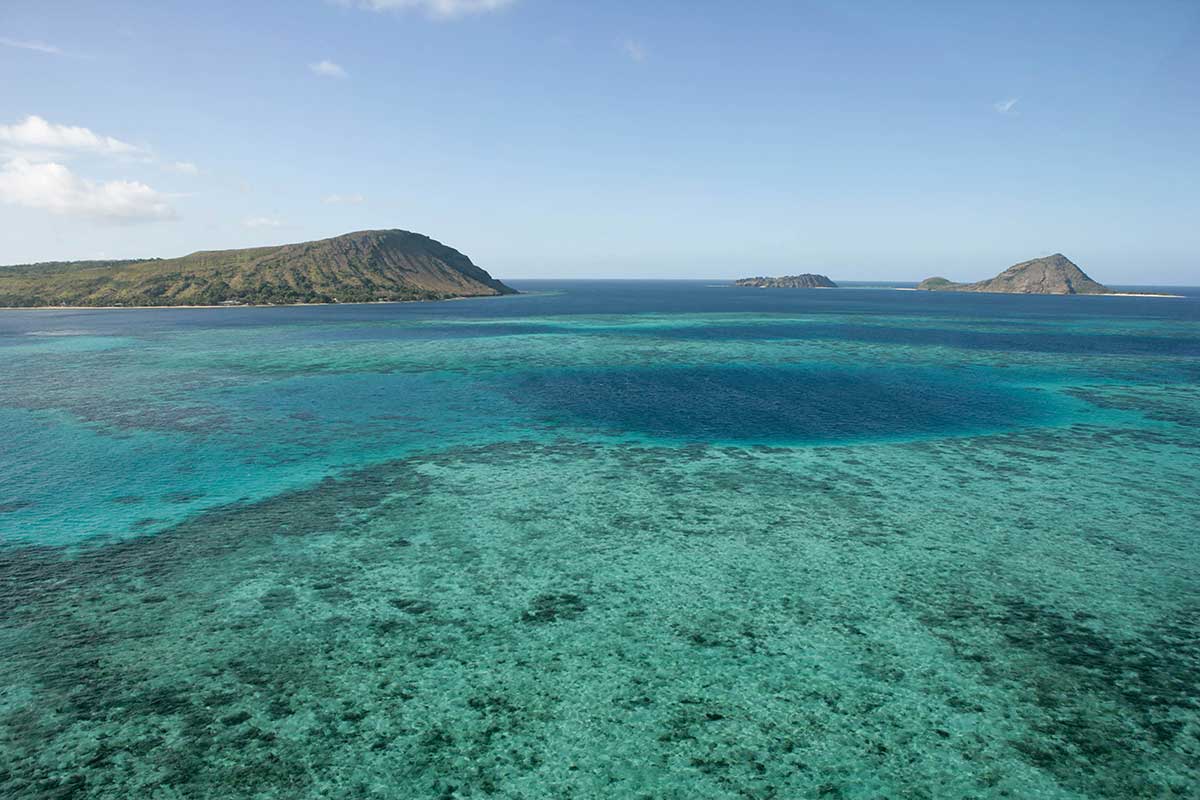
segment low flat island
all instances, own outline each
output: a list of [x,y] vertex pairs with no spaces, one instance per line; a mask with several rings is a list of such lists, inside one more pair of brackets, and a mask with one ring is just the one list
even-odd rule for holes
[[836,283],[825,275],[806,273],[797,275],[773,277],[751,277],[739,279],[734,282],[734,286],[741,287],[766,288],[838,288]]

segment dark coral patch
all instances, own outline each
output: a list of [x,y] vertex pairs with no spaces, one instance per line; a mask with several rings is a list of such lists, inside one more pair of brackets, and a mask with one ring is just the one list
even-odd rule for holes
[[535,597],[531,603],[529,609],[524,612],[521,618],[523,622],[536,624],[576,618],[583,614],[587,607],[584,601],[579,595],[568,593],[547,593]]

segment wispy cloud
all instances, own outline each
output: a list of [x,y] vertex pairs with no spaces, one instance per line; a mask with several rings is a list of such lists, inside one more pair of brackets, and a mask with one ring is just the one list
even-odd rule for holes
[[335,194],[326,195],[323,199],[324,203],[330,205],[358,205],[365,202],[365,197],[361,194]]
[[625,38],[621,43],[621,49],[629,59],[635,62],[640,63],[646,60],[648,53],[646,48],[643,43],[632,38]]
[[243,226],[254,229],[261,228],[276,228],[283,227],[285,223],[280,218],[271,216],[257,216],[243,219]]
[[55,124],[35,115],[30,115],[20,122],[12,125],[0,125],[0,146],[25,151],[75,152],[114,156],[131,156],[145,154],[143,148],[109,136],[102,136],[85,127]]
[[0,170],[0,201],[30,208],[46,210],[56,214],[85,216],[108,222],[129,223],[168,220],[176,216],[165,196],[141,182],[118,180],[98,183],[82,178],[63,165],[56,163],[34,163],[18,157],[9,161]]
[[197,165],[191,162],[181,161],[175,161],[168,165],[168,168],[179,173],[192,176],[198,175],[200,171]]
[[424,12],[427,16],[437,19],[453,19],[471,15],[497,11],[514,4],[517,0],[336,0],[342,5],[356,7],[373,11],[403,11],[414,10]]
[[1014,114],[1019,113],[1014,109],[1020,98],[1011,98],[995,102],[993,105],[994,110],[1001,114]]
[[309,64],[309,68],[311,72],[318,76],[342,79],[347,78],[348,74],[344,68],[338,64],[329,60],[321,60],[321,61]]
[[58,47],[38,41],[30,40],[18,40],[5,37],[0,37],[0,46],[28,50],[46,54],[57,55],[64,55],[63,51]]

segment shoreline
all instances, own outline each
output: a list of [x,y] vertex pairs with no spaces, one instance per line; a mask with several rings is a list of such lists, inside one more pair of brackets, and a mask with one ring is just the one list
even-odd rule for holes
[[[98,310],[161,310],[184,309],[188,310],[211,309],[286,308],[432,303],[489,299],[519,296],[527,292],[516,292],[511,294],[477,295],[464,295],[431,300],[398,300],[358,301],[339,303],[242,304],[230,305],[127,305],[105,306],[56,305],[34,306],[0,306],[0,311],[26,311],[30,312]],[[980,294],[999,295],[1077,297],[1124,297],[1147,298],[1185,299],[1187,295],[1164,293],[1112,292],[1093,294],[1051,294],[1004,292],[962,292],[951,290],[924,290],[914,287],[852,287],[839,286],[835,287],[802,287],[816,289],[873,288],[888,289],[895,291],[958,294]],[[784,288],[780,287],[738,287],[732,284],[712,284],[711,288]]]
[[466,300],[488,299],[518,296],[525,293],[517,292],[511,294],[479,295],[467,295],[428,300],[392,300],[325,303],[258,304],[202,305],[128,305],[106,306],[71,306],[67,305],[0,307],[0,311],[44,311],[67,310],[161,310],[184,309],[230,309],[318,307],[423,303],[433,303]]
[[1054,293],[997,292],[986,292],[947,290],[925,290],[914,287],[890,287],[896,291],[927,292],[932,294],[936,293],[949,294],[979,294],[1029,296],[1086,297],[1125,297],[1186,299],[1187,295],[1160,293],[1119,292],[1089,293],[1062,294]]
[[1100,296],[1138,297],[1173,298],[1177,298],[1181,299],[1187,297],[1184,295],[1161,293],[1149,293],[1127,292],[1110,292]]

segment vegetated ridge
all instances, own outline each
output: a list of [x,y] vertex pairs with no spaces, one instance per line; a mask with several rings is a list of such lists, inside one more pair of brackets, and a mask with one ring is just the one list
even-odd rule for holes
[[324,303],[425,300],[515,294],[514,290],[492,277],[460,252],[421,234],[395,229],[354,232],[323,240],[256,248],[197,252],[180,258],[109,261],[52,262],[0,267],[0,307],[81,306],[159,306]]

